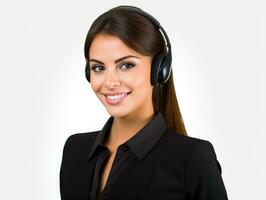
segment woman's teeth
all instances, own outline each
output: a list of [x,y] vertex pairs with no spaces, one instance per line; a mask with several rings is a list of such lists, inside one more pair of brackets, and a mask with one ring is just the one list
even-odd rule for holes
[[123,97],[127,96],[127,93],[123,93],[123,94],[111,96],[109,95],[107,95],[107,98],[113,100],[119,99]]

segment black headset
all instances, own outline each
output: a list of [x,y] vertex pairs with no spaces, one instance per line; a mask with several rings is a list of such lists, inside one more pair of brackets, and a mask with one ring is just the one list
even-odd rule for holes
[[[152,62],[151,71],[151,84],[154,86],[165,83],[169,78],[171,71],[172,54],[171,53],[171,45],[168,37],[165,31],[158,21],[152,16],[146,12],[137,7],[131,6],[119,6],[114,8],[110,10],[119,9],[123,9],[134,12],[148,19],[160,32],[163,37],[166,44],[165,45],[167,52],[161,52],[154,57]],[[85,72],[86,78],[90,83],[90,69],[89,64],[87,59],[86,61],[86,67]]]

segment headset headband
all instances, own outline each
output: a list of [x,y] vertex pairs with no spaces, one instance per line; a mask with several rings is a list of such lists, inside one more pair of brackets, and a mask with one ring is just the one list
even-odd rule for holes
[[153,16],[139,8],[134,6],[127,6],[123,5],[111,9],[110,11],[113,10],[120,9],[120,8],[124,9],[129,10],[138,14],[146,18],[158,29],[161,33],[163,37],[166,44],[165,47],[166,45],[167,51],[167,55],[168,53],[171,57],[171,45],[168,37],[166,32],[162,26],[160,24],[158,20],[153,17]]

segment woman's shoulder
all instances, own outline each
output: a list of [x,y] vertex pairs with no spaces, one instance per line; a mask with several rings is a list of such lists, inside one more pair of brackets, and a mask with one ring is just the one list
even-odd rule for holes
[[205,160],[214,160],[217,164],[220,171],[221,173],[221,167],[217,159],[216,153],[213,144],[208,140],[179,134],[173,130],[169,129],[168,130],[165,139],[164,146],[169,149],[169,151],[173,152],[173,151],[178,153],[176,153],[178,157],[186,158],[185,160],[192,162],[197,162],[195,163]]
[[95,139],[98,134],[101,131],[94,131],[90,132],[87,132],[75,133],[71,135],[67,138],[66,142],[78,142],[78,143],[82,142],[86,142],[86,141]]
[[187,148],[193,150],[194,148],[198,148],[198,146],[202,146],[213,147],[212,143],[208,140],[194,137],[190,136],[183,135],[178,133],[171,129],[168,129],[166,136],[166,140],[169,144],[169,145],[171,144],[175,146],[177,146],[181,148]]
[[64,147],[64,152],[67,151],[75,151],[75,152],[84,150],[91,147],[93,144],[97,136],[100,131],[95,131],[91,132],[75,133],[71,135],[66,139]]
[[223,181],[222,176],[222,168],[217,158],[214,148],[213,144],[208,140],[187,136],[181,135],[172,130],[169,130],[166,135],[165,140],[166,145],[162,145],[168,148],[168,152],[175,152],[171,154],[176,156],[178,165],[180,163],[184,164],[185,194],[188,199],[228,199],[225,187]]

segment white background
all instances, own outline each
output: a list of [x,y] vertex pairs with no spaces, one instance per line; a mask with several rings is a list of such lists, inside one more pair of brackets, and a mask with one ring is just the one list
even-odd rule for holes
[[59,171],[64,142],[70,134],[101,129],[109,116],[102,104],[98,101],[84,75],[85,60],[83,54],[83,46],[87,32],[93,20],[100,14],[114,6],[124,4],[139,6],[157,18],[168,33],[172,45],[173,59],[173,69],[177,96],[186,127],[190,136],[208,140],[214,145],[217,157],[222,166],[222,176],[227,189],[229,199],[243,200],[258,199],[266,199],[265,191],[266,169],[265,155],[266,111],[266,72],[265,68],[266,42],[266,7],[264,1],[210,1],[106,1],[28,0],[20,1],[1,2],[0,11],[1,36],[0,41],[0,118],[1,122],[0,129],[0,199],[46,200],[59,199]]

